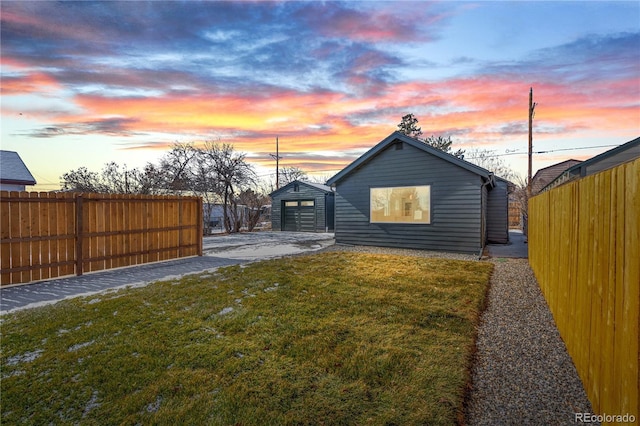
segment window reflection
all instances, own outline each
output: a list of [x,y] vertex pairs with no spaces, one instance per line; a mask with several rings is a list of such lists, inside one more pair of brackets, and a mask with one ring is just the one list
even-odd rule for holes
[[373,223],[417,223],[426,224],[430,223],[430,185],[422,186],[375,188],[370,188],[370,221]]

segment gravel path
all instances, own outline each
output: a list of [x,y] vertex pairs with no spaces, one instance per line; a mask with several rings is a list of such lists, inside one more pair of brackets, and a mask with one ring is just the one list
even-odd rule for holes
[[[592,413],[592,409],[574,365],[558,332],[549,309],[526,259],[493,258],[488,260],[494,263],[495,267],[488,296],[487,308],[483,314],[478,332],[477,348],[472,376],[472,387],[468,397],[465,416],[467,425],[564,425],[575,424],[575,413]],[[472,255],[372,247],[344,246],[336,245],[323,250],[358,251],[436,257],[477,261],[477,257]]]
[[469,396],[466,416],[468,425],[562,425],[575,424],[575,413],[592,413],[591,406],[573,363],[558,332],[549,309],[526,259],[499,259],[492,259],[495,266],[488,298],[488,306],[482,317],[478,336],[476,358],[472,375],[472,389]]

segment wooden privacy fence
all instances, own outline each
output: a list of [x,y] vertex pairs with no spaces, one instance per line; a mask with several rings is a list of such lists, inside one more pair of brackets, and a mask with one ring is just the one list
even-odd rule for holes
[[68,275],[145,263],[202,254],[202,200],[195,197],[88,194],[64,193],[12,192],[0,191],[0,285],[22,283]]
[[532,198],[529,202],[529,261],[551,310],[560,333],[573,360],[595,412],[608,415],[629,414],[638,418],[640,376],[638,366],[639,353],[640,255],[640,159],[619,166],[556,188]]

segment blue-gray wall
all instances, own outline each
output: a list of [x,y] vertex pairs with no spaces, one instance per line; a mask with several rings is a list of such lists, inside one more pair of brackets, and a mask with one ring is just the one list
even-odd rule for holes
[[508,210],[508,183],[500,179],[495,179],[496,182],[494,187],[488,194],[487,219],[487,237],[489,243],[501,243],[506,244],[508,241],[509,217]]
[[315,200],[315,232],[324,232],[333,230],[333,215],[334,195],[313,187],[306,185],[303,183],[298,183],[298,191],[294,191],[295,185],[289,184],[276,193],[272,195],[272,207],[271,214],[272,230],[277,231],[283,230],[282,226],[283,220],[283,205],[284,201],[302,200]]
[[[351,172],[336,183],[336,198],[335,235],[337,243],[476,253],[483,247],[482,228],[482,178],[478,175],[409,145],[403,142],[403,149],[397,151],[396,144],[392,144],[359,168]],[[370,223],[370,187],[407,186],[413,185],[431,185],[431,224],[392,224]]]

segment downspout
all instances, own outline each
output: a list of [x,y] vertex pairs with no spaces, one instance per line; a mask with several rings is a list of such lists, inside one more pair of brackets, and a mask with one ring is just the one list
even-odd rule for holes
[[[482,196],[484,188],[488,185],[494,182],[494,175],[490,174],[488,180],[481,185],[481,222],[484,218],[484,228],[481,224],[482,231],[481,236],[481,246],[480,251],[478,256],[478,260],[481,260],[484,247],[485,238],[487,230],[486,223],[487,220],[486,215],[486,208],[484,200]],[[487,201],[488,199],[488,190],[487,192]]]
[[328,220],[329,222],[328,215],[328,210],[329,212],[328,205],[328,195],[326,192],[324,195],[324,217],[325,229],[325,233],[328,233]]

